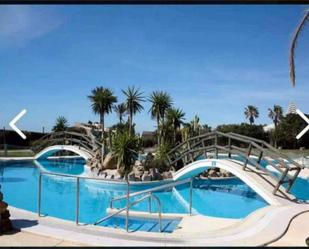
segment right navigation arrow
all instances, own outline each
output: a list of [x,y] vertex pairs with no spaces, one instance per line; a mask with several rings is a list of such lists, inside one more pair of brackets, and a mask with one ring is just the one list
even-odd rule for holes
[[299,139],[309,130],[309,120],[305,115],[305,114],[298,109],[296,109],[296,111],[298,114],[299,115],[305,120],[308,124],[296,137],[298,139]]

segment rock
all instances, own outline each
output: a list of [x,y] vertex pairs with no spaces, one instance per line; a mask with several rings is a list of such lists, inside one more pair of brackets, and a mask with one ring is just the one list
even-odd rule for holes
[[219,175],[214,169],[210,169],[212,170],[209,170],[208,175],[210,177],[219,177]]
[[170,172],[176,172],[176,170],[173,166],[171,167],[170,168]]
[[148,171],[144,171],[144,172],[141,178],[143,182],[144,181],[151,181],[152,179]]
[[144,167],[141,165],[137,165],[139,166],[135,166],[133,167],[133,171],[134,173],[136,178],[141,178],[144,172]]
[[154,168],[151,168],[150,170],[150,174],[151,178],[153,181],[156,180],[162,180],[163,178],[161,174],[159,173],[158,169]]
[[0,214],[1,214],[7,210],[8,204],[2,201],[0,203]]
[[136,160],[134,164],[134,166],[142,166],[142,165],[141,161],[137,160]]
[[9,218],[10,218],[10,214],[8,208],[7,210],[8,205],[7,203],[3,201],[3,195],[0,191],[0,235],[5,232],[9,231],[13,229],[11,222]]
[[112,175],[106,175],[105,179],[109,179],[107,180],[112,179]]
[[136,176],[135,174],[135,181],[142,181],[142,176]]
[[169,179],[173,178],[173,175],[171,171],[166,171],[168,172],[163,172],[162,175],[163,179]]
[[117,180],[122,180],[124,178],[122,177],[121,176],[117,171],[117,175],[116,173],[115,178]]
[[103,178],[106,178],[107,176],[107,172],[103,171],[100,176]]
[[107,154],[103,162],[103,165],[102,165],[104,169],[116,169],[117,167],[117,159],[115,155],[114,156],[111,152]]
[[135,176],[134,172],[130,172],[128,175],[128,180],[131,181],[135,181]]
[[220,169],[220,173],[223,174],[225,174],[229,172],[223,169]]

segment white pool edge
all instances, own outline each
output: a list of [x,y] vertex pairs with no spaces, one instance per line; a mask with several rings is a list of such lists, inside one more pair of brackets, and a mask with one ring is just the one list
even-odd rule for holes
[[286,229],[290,220],[296,215],[304,211],[309,211],[309,204],[293,204],[285,206],[272,206],[263,210],[259,209],[252,213],[240,222],[236,222],[228,227],[213,231],[203,232],[200,225],[201,216],[183,216],[187,221],[193,225],[173,233],[158,233],[140,232],[128,233],[123,230],[111,228],[90,225],[82,226],[84,225],[76,226],[74,222],[51,217],[47,217],[39,218],[36,213],[9,206],[13,223],[16,224],[16,219],[21,219],[37,221],[38,223],[28,227],[21,227],[21,230],[37,234],[89,245],[119,246],[123,245],[130,246],[167,246],[200,245],[214,245],[212,246],[235,245],[243,246],[246,245],[255,246],[262,245],[280,236]]

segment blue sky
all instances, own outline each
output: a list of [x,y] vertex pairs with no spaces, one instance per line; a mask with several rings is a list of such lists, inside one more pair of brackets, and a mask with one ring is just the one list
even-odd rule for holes
[[[214,126],[225,123],[238,123],[246,121],[243,114],[246,105],[251,104],[259,107],[260,117],[255,122],[264,124],[270,122],[266,110],[277,103],[286,108],[290,100],[294,101],[303,112],[309,113],[309,81],[309,28],[305,29],[296,50],[297,84],[293,89],[289,81],[288,60],[288,49],[292,33],[302,16],[306,6],[300,5],[250,5],[246,6],[240,5],[122,5],[26,6],[28,5],[10,6],[0,5],[0,12],[0,125],[8,127],[8,122],[25,107],[29,111],[17,125],[22,129],[40,131],[43,125],[49,132],[58,115],[64,115],[72,125],[78,121],[97,121],[98,117],[92,113],[87,96],[94,87],[102,85],[113,89],[120,102],[124,100],[121,90],[130,85],[138,86],[148,96],[153,90],[164,90],[171,94],[175,106],[181,108],[186,114],[186,121],[190,121],[197,113],[201,122]],[[150,103],[146,102],[144,111],[134,117],[138,131],[154,129],[155,121],[151,119],[148,113]],[[115,123],[117,119],[114,113],[106,118],[107,126]]]

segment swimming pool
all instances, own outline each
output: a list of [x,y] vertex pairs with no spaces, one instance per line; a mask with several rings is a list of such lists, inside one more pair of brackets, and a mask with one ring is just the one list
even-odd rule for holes
[[[193,187],[193,213],[198,213],[204,215],[225,218],[243,218],[257,209],[267,206],[267,203],[245,184],[241,181],[237,179],[221,180],[200,180],[194,180]],[[0,179],[1,189],[7,202],[12,206],[34,212],[37,212],[37,201],[39,169],[33,161],[10,161],[8,162],[0,162]],[[76,196],[76,182],[75,178],[62,177],[47,175],[43,175],[42,180],[42,196],[41,213],[47,215],[68,220],[75,220]],[[109,206],[109,202],[112,197],[123,195],[126,193],[126,185],[121,183],[113,183],[104,181],[80,179],[80,213],[79,220],[83,223],[93,223],[107,215],[106,210]],[[161,200],[163,213],[189,213],[189,184],[185,184],[167,191],[155,192],[154,194]],[[40,163],[43,167],[54,172],[70,172],[76,174],[82,172],[83,165],[82,160],[73,164],[67,162],[45,161]],[[159,183],[154,183],[149,185],[144,184],[132,185],[130,191],[138,191],[152,186]],[[131,210],[148,211],[148,202],[146,201],[137,204]],[[124,207],[126,202],[123,200],[115,203],[115,207]],[[153,211],[157,210],[156,203],[152,202]]]

